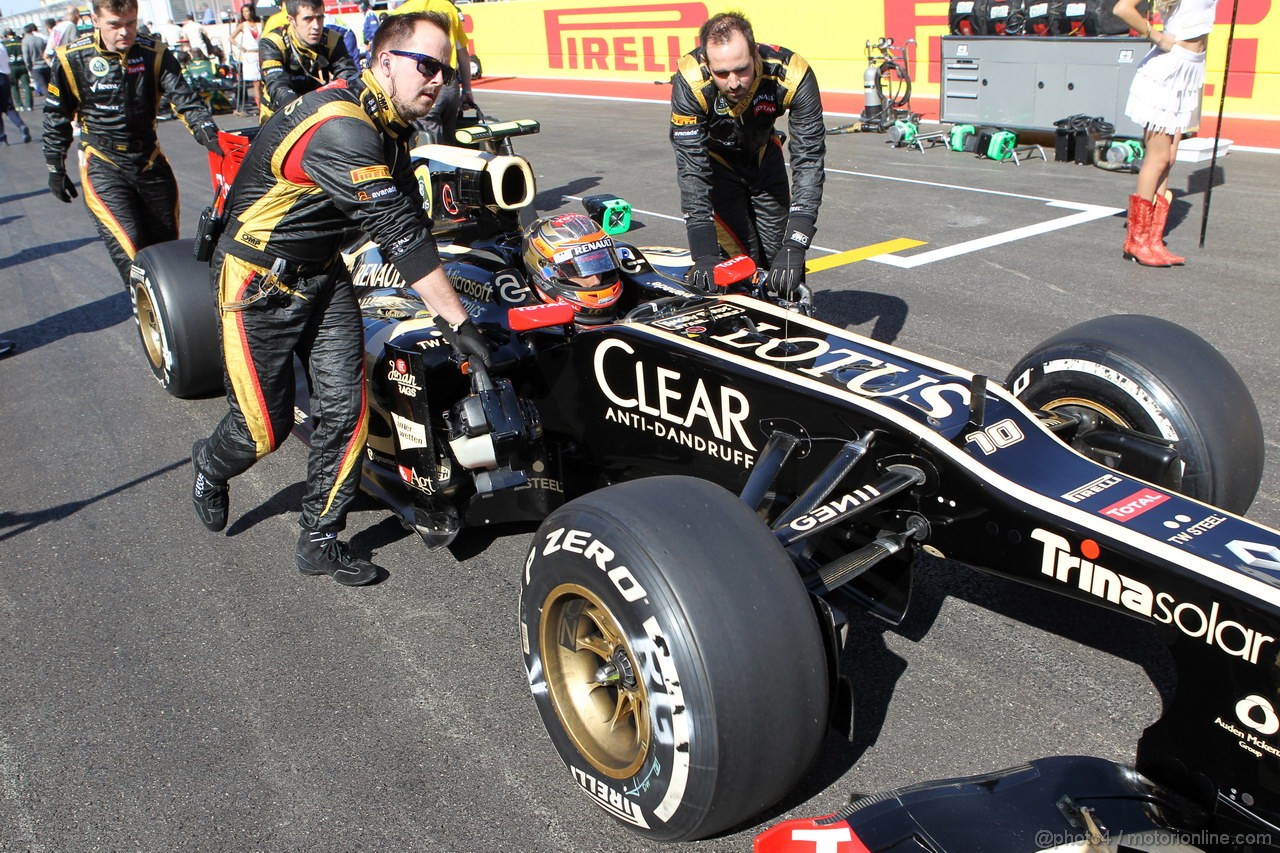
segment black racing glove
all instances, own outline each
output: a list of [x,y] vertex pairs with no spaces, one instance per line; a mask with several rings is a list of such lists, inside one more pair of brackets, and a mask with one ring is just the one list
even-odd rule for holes
[[205,122],[195,126],[192,131],[194,138],[211,153],[221,157],[226,156],[218,140],[218,127],[212,122]]
[[721,260],[714,222],[687,226],[687,231],[693,264],[686,274],[685,282],[691,287],[708,292],[714,292],[716,288],[714,280],[714,268]]
[[441,316],[437,315],[434,324],[442,333],[446,340],[462,358],[476,358],[488,368],[492,349],[489,341],[484,337],[469,318],[458,324],[450,324]]
[[798,294],[798,290],[804,279],[805,254],[816,231],[816,221],[805,215],[793,214],[788,220],[786,234],[781,248],[775,257],[767,279],[768,285],[781,297],[788,300],[794,300]]
[[48,163],[50,192],[61,201],[68,203],[79,196],[75,185],[71,180],[64,167],[60,164]]

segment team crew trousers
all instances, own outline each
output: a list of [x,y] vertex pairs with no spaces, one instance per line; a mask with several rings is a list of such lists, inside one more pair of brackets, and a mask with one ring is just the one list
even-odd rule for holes
[[214,280],[221,312],[220,323],[229,411],[215,429],[196,464],[208,478],[225,483],[282,444],[294,424],[295,353],[305,369],[311,391],[310,416],[314,423],[300,523],[304,529],[340,532],[359,485],[361,458],[368,428],[362,320],[350,278],[340,261],[316,275],[283,278],[290,293],[278,292],[245,305],[260,291],[253,275],[266,276],[268,269],[219,250],[213,258]]
[[168,161],[158,147],[142,153],[105,152],[87,145],[81,152],[81,184],[86,204],[111,257],[127,288],[133,257],[142,249],[148,246],[177,239],[179,228],[178,192],[174,175]]
[[744,170],[731,168],[715,156],[711,156],[711,201],[717,228],[717,239],[722,249],[731,257],[738,254],[748,254],[761,268],[769,268],[783,241],[790,205],[790,193],[787,173],[781,147],[776,139],[767,144],[758,167],[747,174]]

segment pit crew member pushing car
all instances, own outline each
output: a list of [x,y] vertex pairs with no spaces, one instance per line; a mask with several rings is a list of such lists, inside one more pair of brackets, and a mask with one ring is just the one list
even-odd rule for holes
[[213,532],[226,527],[230,480],[279,446],[293,426],[295,352],[309,374],[315,420],[295,563],[304,575],[328,574],[344,585],[367,584],[379,575],[375,565],[352,556],[338,537],[357,489],[367,428],[362,320],[349,272],[339,257],[342,236],[355,226],[365,231],[432,310],[443,335],[461,355],[487,360],[490,347],[474,326],[444,273],[411,166],[409,147],[414,120],[424,115],[453,69],[439,58],[448,56],[447,20],[433,13],[389,17],[374,37],[371,68],[355,80],[301,96],[296,106],[277,114],[260,130],[233,184],[229,221],[213,256],[229,409],[210,437],[193,445],[193,501],[200,520]]
[[[690,285],[710,290],[714,266],[722,255],[749,254],[760,267],[770,269],[768,284],[787,299],[804,279],[804,256],[815,233],[824,177],[825,133],[820,95],[815,75],[803,57],[783,47],[756,44],[750,23],[740,15],[728,13],[713,16],[700,28],[698,48],[681,58],[672,85],[670,138],[676,154],[677,176],[693,265],[687,276]],[[790,162],[793,176],[790,191],[781,148],[782,136],[774,131],[774,123],[784,112],[788,114]]]
[[335,79],[352,80],[360,73],[339,31],[326,29],[324,23],[324,8],[322,0],[286,0],[287,23],[281,27],[269,29],[259,42],[259,56],[264,90],[259,122],[264,123],[270,116],[303,94],[317,89]]
[[467,106],[475,106],[472,90],[470,44],[462,19],[462,15],[454,4],[448,0],[407,0],[402,5],[397,7],[391,14],[425,11],[434,11],[444,13],[451,20],[451,37],[454,47],[453,57],[458,71],[455,81],[445,88],[430,114],[420,123],[430,136],[430,141],[453,145],[460,112]]
[[64,167],[73,136],[72,121],[81,125],[80,173],[88,208],[126,287],[134,254],[150,245],[177,239],[179,226],[178,188],[171,168],[158,144],[156,134],[157,107],[162,96],[170,102],[197,141],[220,156],[216,125],[204,102],[187,86],[176,57],[161,43],[137,35],[137,0],[97,0],[93,7],[94,32],[57,49],[44,108],[43,152],[48,166],[50,191],[61,201],[70,203],[78,194]]

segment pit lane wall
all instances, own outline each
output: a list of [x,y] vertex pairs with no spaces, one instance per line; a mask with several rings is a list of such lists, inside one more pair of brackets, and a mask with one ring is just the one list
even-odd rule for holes
[[[948,34],[947,0],[740,0],[727,4],[694,0],[626,3],[613,0],[509,0],[463,5],[467,28],[487,77],[558,78],[563,80],[650,83],[668,80],[680,56],[694,47],[697,29],[712,13],[738,8],[751,19],[758,41],[785,45],[803,55],[816,70],[828,112],[856,112],[861,109],[865,41],[888,35],[899,45],[914,37],[919,49],[912,52],[913,109],[937,119],[941,74],[941,36]],[[1232,137],[1233,121],[1249,143],[1280,148],[1280,0],[1240,0],[1225,105],[1224,136]],[[1206,118],[1216,117],[1233,0],[1221,0],[1208,54],[1204,111]],[[654,98],[666,92],[655,87]]]

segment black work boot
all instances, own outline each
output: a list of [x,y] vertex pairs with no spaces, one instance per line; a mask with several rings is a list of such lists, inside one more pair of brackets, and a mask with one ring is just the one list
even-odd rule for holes
[[350,553],[347,544],[340,541],[335,533],[304,530],[300,534],[296,550],[296,562],[299,572],[305,575],[317,575],[326,574],[342,585],[355,586],[367,584],[377,579],[379,571],[377,566],[368,561],[354,557]]
[[194,475],[192,498],[197,515],[206,528],[214,532],[219,532],[226,527],[228,517],[229,497],[229,489],[226,483],[212,480],[202,473],[197,462],[200,452],[207,443],[207,439],[194,442],[192,449],[192,464]]

